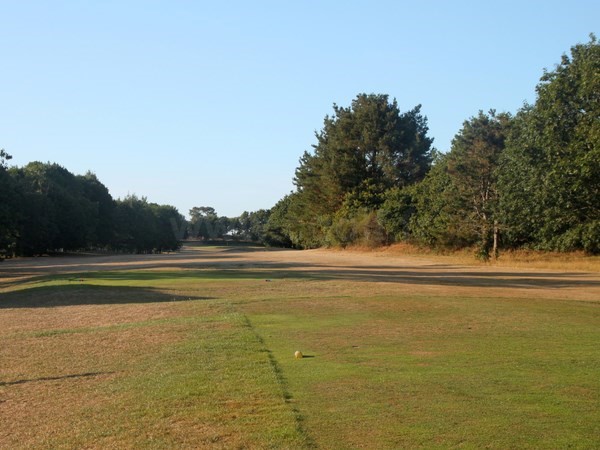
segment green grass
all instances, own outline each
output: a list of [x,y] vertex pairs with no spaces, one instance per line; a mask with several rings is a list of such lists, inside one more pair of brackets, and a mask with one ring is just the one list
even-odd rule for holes
[[[5,361],[0,374],[0,420],[10,425],[0,432],[0,448],[385,448],[600,448],[600,303],[547,298],[510,291],[500,296],[461,294],[451,287],[436,294],[411,291],[386,283],[309,276],[291,271],[235,268],[230,270],[149,270],[101,272],[42,277],[13,287],[0,296],[0,360]],[[308,357],[296,361],[292,354],[299,349]]]
[[[101,446],[99,440],[105,435],[111,443],[116,435],[122,434],[124,440],[139,448],[158,448],[203,445],[283,447],[301,447],[308,441],[296,419],[295,412],[286,404],[284,389],[266,355],[267,351],[241,314],[231,312],[198,319],[189,324],[184,341],[142,359],[137,366],[137,375],[110,386],[115,395],[120,396],[132,407],[125,409],[110,406],[100,416],[111,417],[106,429],[101,427],[99,435],[93,437],[95,444]],[[90,437],[87,433],[75,444],[85,446]],[[180,424],[175,431],[172,424]]]
[[[397,448],[421,446],[426,448],[464,446],[479,448],[541,447],[546,448],[592,448],[598,445],[600,374],[598,327],[599,318],[597,305],[566,305],[560,317],[548,312],[543,302],[532,305],[521,299],[514,300],[442,298],[405,298],[399,297],[369,297],[367,304],[386,304],[385,312],[351,313],[357,309],[363,310],[365,300],[345,301],[346,314],[341,322],[322,304],[321,318],[313,321],[301,314],[264,313],[254,319],[258,329],[271,336],[266,343],[281,360],[284,373],[294,373],[289,384],[306,414],[308,430],[319,430],[319,442],[325,449],[338,447],[340,440],[353,447],[369,441],[373,447]],[[295,345],[316,356],[299,364],[285,357]],[[435,308],[422,308],[430,302]],[[295,305],[281,306],[293,310]]]

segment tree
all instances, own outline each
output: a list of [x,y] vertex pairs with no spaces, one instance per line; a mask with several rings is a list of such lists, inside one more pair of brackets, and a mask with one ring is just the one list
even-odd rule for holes
[[480,111],[478,115],[465,121],[462,128],[453,139],[450,152],[437,158],[432,169],[423,181],[412,188],[396,194],[397,200],[381,212],[386,214],[387,221],[397,230],[403,231],[418,243],[433,246],[463,247],[477,244],[479,257],[486,259],[491,255],[497,256],[500,226],[497,215],[498,201],[497,181],[499,160],[505,147],[505,140],[511,121],[510,114],[497,114],[493,110],[486,114]]
[[456,201],[458,196],[448,171],[448,154],[438,154],[430,171],[422,181],[413,186],[410,192],[412,205],[414,209],[408,221],[408,232],[411,240],[418,244],[432,247],[445,246],[459,247],[470,244],[465,241],[461,230],[453,216]]
[[269,216],[264,231],[264,241],[267,245],[281,247],[292,247],[293,243],[289,233],[289,224],[288,220],[289,216],[289,210],[292,200],[293,193],[285,196],[274,205],[269,212]]
[[214,239],[220,237],[224,234],[223,231],[219,225],[219,216],[213,207],[201,206],[203,207],[194,207],[189,210],[191,231],[190,235],[195,238],[210,239]]
[[135,252],[157,252],[175,250],[180,246],[175,230],[184,228],[185,220],[173,206],[148,203],[146,199],[130,196],[114,202],[108,190],[93,173],[89,172],[82,176],[73,174],[59,164],[32,162],[23,167],[7,167],[5,162],[11,158],[4,150],[0,150],[0,257],[11,256],[28,256],[59,251],[75,251],[87,248],[112,248],[116,250]]
[[545,72],[537,88],[537,99],[535,105],[525,107],[517,116],[513,132],[508,140],[499,181],[503,219],[514,242],[527,244],[543,249],[564,251],[582,249],[591,253],[600,253],[600,141],[600,45],[592,34],[589,43],[572,46],[570,57],[565,55],[553,71]]
[[4,149],[0,149],[0,168],[7,170],[7,166],[6,162],[11,159],[12,159],[12,156],[7,153]]
[[386,191],[384,201],[377,213],[378,220],[385,231],[387,242],[396,241],[402,241],[410,238],[410,233],[409,226],[411,217],[415,214],[416,210],[414,195],[414,186],[402,188],[393,188]]
[[261,209],[253,212],[244,211],[237,219],[237,233],[238,237],[244,240],[260,243],[264,243],[265,239],[266,227],[270,217],[270,210]]
[[72,173],[57,164],[33,162],[22,168],[13,168],[10,173],[15,181],[16,188],[19,192],[21,201],[18,221],[19,235],[16,241],[17,253],[27,255],[38,254],[60,250],[76,250],[86,247],[90,241],[95,229],[98,212],[93,203],[85,197],[81,183]]
[[454,187],[453,194],[455,198],[453,215],[465,234],[470,233],[478,243],[479,255],[486,260],[492,254],[495,258],[498,252],[499,224],[496,212],[498,199],[497,172],[500,157],[505,147],[505,140],[509,129],[511,118],[509,114],[498,114],[491,109],[487,115],[482,112],[463,123],[463,127],[455,137],[447,161],[450,180]]
[[182,229],[185,223],[185,219],[174,206],[168,205],[159,205],[155,203],[150,203],[149,207],[153,214],[155,223],[155,235],[152,249],[157,252],[174,251],[181,247],[181,243],[177,235],[176,230]]
[[13,157],[6,153],[4,149],[0,149],[0,261],[6,255],[14,254],[16,244],[16,239],[18,235],[18,223],[17,219],[18,213],[18,194],[15,188],[15,184],[7,169],[6,162]]
[[395,99],[391,103],[387,95],[359,94],[349,107],[345,108],[334,105],[334,115],[325,117],[323,129],[316,134],[317,142],[313,153],[305,152],[296,171],[294,181],[297,187],[297,196],[290,206],[289,211],[294,220],[291,232],[298,236],[304,246],[315,246],[324,244],[327,230],[332,224],[333,216],[350,195],[356,207],[374,211],[381,205],[385,191],[393,187],[403,187],[421,180],[426,174],[432,159],[432,139],[427,136],[427,119],[420,114],[420,105],[405,113],[401,113]]
[[94,173],[89,171],[84,175],[78,175],[77,179],[81,187],[84,196],[92,205],[94,212],[94,217],[90,234],[88,237],[88,246],[95,247],[106,247],[113,241],[114,223],[113,224],[115,203],[107,188],[97,177]]

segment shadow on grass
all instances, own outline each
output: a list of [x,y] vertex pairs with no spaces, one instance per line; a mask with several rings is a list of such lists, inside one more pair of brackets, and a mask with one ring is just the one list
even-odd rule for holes
[[600,281],[587,278],[585,273],[527,273],[506,271],[502,272],[491,272],[468,270],[459,266],[438,267],[434,266],[412,267],[408,266],[400,268],[392,266],[344,266],[279,262],[264,261],[259,264],[238,264],[236,268],[211,267],[199,270],[187,269],[156,271],[123,271],[86,273],[62,277],[71,281],[84,281],[88,279],[97,279],[124,282],[156,281],[185,279],[190,280],[253,280],[259,282],[275,282],[285,279],[308,279],[324,281],[331,280],[342,280],[356,282],[384,282],[389,283],[464,286],[531,288],[600,287]]
[[0,309],[17,308],[42,308],[68,306],[83,305],[138,304],[208,300],[213,297],[189,296],[179,296],[162,292],[151,288],[124,286],[100,286],[81,284],[74,285],[64,285],[33,287],[3,294],[0,298]]
[[0,387],[5,386],[10,386],[30,383],[33,382],[58,381],[70,379],[83,378],[94,377],[104,375],[109,375],[115,372],[85,372],[87,373],[76,374],[72,374],[59,376],[49,377],[43,377],[31,379],[23,379],[11,381],[4,382],[0,381]]
[[320,279],[394,283],[405,284],[477,287],[520,288],[528,289],[537,288],[600,288],[600,279],[591,279],[590,274],[578,273],[529,273],[505,271],[499,272],[470,271],[459,268],[452,270],[440,270],[436,268],[419,267],[414,270],[412,268],[382,267],[377,268],[369,267],[356,268],[344,267],[335,268],[329,267],[321,271],[313,272],[312,277]]
[[[141,270],[103,271],[41,276],[30,278],[26,281],[42,283],[46,281],[63,280],[73,283],[81,283],[87,280],[103,280],[123,283],[130,282],[140,282],[188,280],[213,280],[217,281],[236,280],[254,281],[264,283],[275,282],[285,279],[306,279],[322,281],[380,282],[400,284],[485,287],[534,289],[541,288],[600,288],[600,280],[591,274],[581,273],[494,271],[479,271],[459,266],[442,267],[438,266],[405,267],[383,266],[348,266],[312,263],[271,261],[261,261],[260,263],[218,264],[200,268],[196,265],[180,265],[173,267],[161,267],[167,270]],[[23,281],[15,281],[4,283],[0,282],[0,288],[9,288],[17,285]],[[0,309],[3,302],[0,298]]]
[[[43,280],[48,274],[69,273],[75,274],[89,272],[104,271],[170,268],[174,270],[183,269],[212,269],[232,266],[231,259],[248,253],[285,251],[290,249],[280,249],[249,246],[213,247],[200,246],[197,248],[186,246],[180,251],[175,253],[155,254],[74,254],[38,257],[18,258],[5,261],[0,267],[0,288],[9,288],[19,284],[25,279],[29,281]],[[233,265],[243,267],[253,264],[241,262]]]
[[[25,280],[29,282],[42,282],[53,279],[74,280],[79,278],[101,279],[125,282],[130,281],[135,282],[186,279],[238,280],[275,281],[282,279],[310,279],[324,281],[380,282],[402,284],[535,289],[542,288],[600,288],[600,280],[595,274],[568,272],[533,272],[513,270],[481,270],[467,266],[442,264],[420,265],[352,265],[328,263],[277,260],[277,252],[290,250],[232,246],[228,247],[198,247],[199,249],[184,247],[180,253],[165,255],[116,255],[105,257],[51,258],[44,260],[27,259],[5,262],[4,267],[0,267],[0,289],[17,286]],[[242,256],[254,252],[273,252],[273,258],[256,260]]]

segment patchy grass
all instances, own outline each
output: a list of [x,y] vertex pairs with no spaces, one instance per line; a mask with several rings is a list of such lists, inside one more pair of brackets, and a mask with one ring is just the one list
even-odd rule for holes
[[[137,298],[135,293],[121,287],[102,291],[103,302],[80,300],[89,293],[92,297],[98,293],[97,286],[79,286],[72,306],[51,306],[43,298],[30,303],[30,307],[16,310],[27,324],[23,329],[3,328],[0,357],[3,362],[0,385],[1,448],[151,448],[246,447],[301,448],[308,442],[295,411],[288,403],[286,391],[263,343],[243,314],[233,311],[228,303],[202,299],[174,300],[169,293],[164,303],[141,292]],[[27,295],[46,297],[48,289],[34,290]],[[130,304],[123,302],[122,295],[133,297]],[[62,286],[72,297],[76,293]],[[9,295],[8,302],[18,301]]]
[[[0,448],[512,448],[596,448],[600,446],[600,280],[581,274],[494,272],[443,265],[397,266],[376,255],[362,255],[364,266],[351,253],[255,253],[244,248],[242,257],[226,266],[190,265],[139,270],[113,270],[55,274],[36,273],[34,278],[6,286],[0,296]],[[301,350],[306,357],[295,360],[294,351]],[[301,255],[311,255],[311,262],[299,261]],[[211,256],[220,249],[201,248]]]

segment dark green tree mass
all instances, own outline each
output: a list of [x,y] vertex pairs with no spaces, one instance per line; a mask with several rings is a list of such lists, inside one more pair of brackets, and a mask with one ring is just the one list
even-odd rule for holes
[[5,149],[0,149],[0,260],[7,254],[11,254],[15,252],[16,241],[18,234],[18,213],[19,197],[14,182],[7,169],[7,163],[12,157],[3,150]]
[[565,251],[582,249],[591,253],[600,253],[600,46],[592,34],[589,43],[572,46],[570,56],[565,55],[555,69],[544,74],[538,87],[536,104],[524,107],[517,115],[511,136],[508,140],[499,179],[501,209],[508,236],[508,243],[514,246],[526,245],[541,249]]
[[184,219],[173,206],[152,204],[135,196],[130,196],[123,200],[114,201],[108,190],[93,173],[89,172],[82,176],[76,176],[59,164],[32,162],[23,167],[7,168],[6,161],[11,158],[2,150],[0,156],[0,257],[40,255],[40,254],[88,249],[100,249],[143,253],[174,250],[181,246],[174,229],[183,226]]
[[305,152],[296,171],[295,178],[297,193],[289,209],[293,225],[290,230],[296,244],[310,247],[324,244],[335,214],[346,200],[351,207],[375,210],[382,204],[384,193],[390,188],[407,186],[421,180],[428,171],[432,157],[432,139],[427,136],[427,119],[420,114],[420,105],[405,113],[401,113],[395,100],[390,102],[387,95],[360,94],[352,102],[351,106],[346,108],[334,105],[334,115],[325,117],[323,129],[316,134],[317,142],[312,153]]

